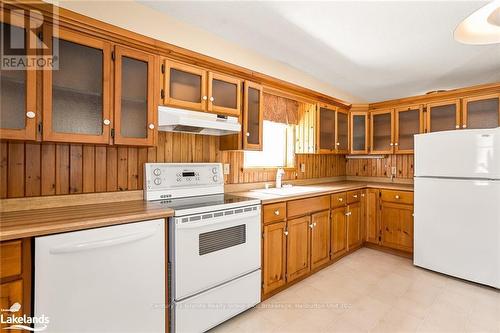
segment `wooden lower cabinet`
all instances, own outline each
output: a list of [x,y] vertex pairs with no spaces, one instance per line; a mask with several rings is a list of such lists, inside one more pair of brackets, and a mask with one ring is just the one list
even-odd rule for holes
[[334,259],[338,257],[343,255],[347,250],[347,224],[346,211],[345,207],[340,207],[332,210],[331,224],[331,259]]
[[[30,317],[31,311],[31,239],[23,239],[21,240],[7,241],[0,243],[0,309],[10,309],[15,303],[19,303],[21,306],[20,310],[12,314],[2,313],[5,322],[7,316],[13,316],[17,317],[25,315]],[[0,331],[10,325],[0,323]],[[11,332],[22,332],[19,330],[8,330]]]
[[286,247],[287,243],[286,230],[286,222],[282,221],[283,222],[277,222],[263,227],[263,260],[262,264],[263,270],[263,293],[266,294],[284,285],[286,282],[285,273],[286,275]]
[[287,226],[287,282],[290,282],[308,273],[310,269],[310,252],[309,250],[310,244],[311,216],[305,216],[289,220],[288,219]]
[[380,229],[378,221],[379,197],[379,190],[375,189],[368,189],[366,193],[366,228],[365,226],[366,234],[365,241],[370,243],[377,244],[379,243],[379,235]]
[[352,249],[361,245],[362,244],[361,225],[361,202],[356,202],[358,203],[351,204],[347,206],[347,241],[347,249],[348,251]]
[[401,204],[383,201],[381,205],[381,216],[380,220],[381,224],[381,245],[391,248],[404,251],[411,252],[413,251],[413,205]]
[[323,265],[327,263],[330,259],[330,211],[321,211],[323,212],[316,213],[311,216],[311,222],[312,226],[311,231],[311,269],[314,269]]

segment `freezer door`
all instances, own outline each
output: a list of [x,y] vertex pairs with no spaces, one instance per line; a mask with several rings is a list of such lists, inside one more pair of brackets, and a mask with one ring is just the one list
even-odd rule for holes
[[50,321],[45,332],[76,332],[80,333],[111,332],[165,332],[166,311],[165,306],[166,293],[165,282],[165,220],[155,220],[39,237],[35,238],[35,287],[34,310],[35,316],[48,315]]
[[469,130],[445,131],[432,133],[420,134],[415,136],[415,176],[447,177],[460,178],[471,178],[500,179],[500,127],[493,129]]
[[500,289],[500,181],[465,180],[415,178],[415,185],[414,207],[415,211],[414,222],[414,261],[415,265],[453,276],[495,287]]

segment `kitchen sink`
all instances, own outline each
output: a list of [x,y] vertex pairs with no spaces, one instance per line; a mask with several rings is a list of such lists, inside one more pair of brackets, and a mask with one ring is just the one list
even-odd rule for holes
[[297,195],[300,194],[318,192],[323,190],[323,189],[319,187],[299,186],[286,186],[282,188],[257,189],[252,191],[260,193],[276,195],[281,196]]

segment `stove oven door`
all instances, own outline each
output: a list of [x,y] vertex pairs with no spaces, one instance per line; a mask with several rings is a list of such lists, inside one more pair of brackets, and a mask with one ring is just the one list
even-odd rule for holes
[[186,216],[172,218],[170,228],[170,257],[172,262],[173,286],[173,299],[178,301],[212,288],[259,269],[261,265],[261,215],[260,205],[256,205]]

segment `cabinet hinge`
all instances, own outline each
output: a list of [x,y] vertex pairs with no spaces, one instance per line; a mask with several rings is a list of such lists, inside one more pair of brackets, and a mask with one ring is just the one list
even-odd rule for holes
[[42,134],[43,128],[43,124],[44,123],[40,122],[38,124],[38,131],[41,135]]
[[115,136],[115,130],[113,127],[111,130],[111,137],[114,138]]
[[116,58],[115,53],[113,50],[111,53],[111,57],[114,62]]
[[161,73],[164,74],[165,72],[165,65],[163,64],[161,64]]
[[39,31],[37,35],[40,42],[41,40],[43,43],[43,35],[42,31]]
[[161,89],[160,96],[161,94],[161,99],[164,99],[165,97],[165,93],[164,89]]

